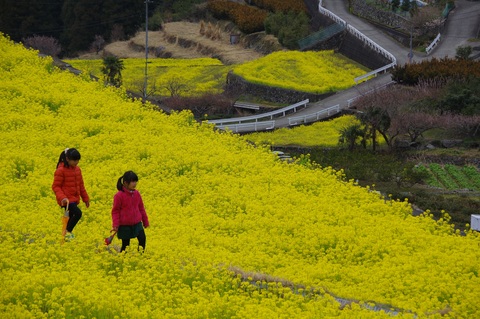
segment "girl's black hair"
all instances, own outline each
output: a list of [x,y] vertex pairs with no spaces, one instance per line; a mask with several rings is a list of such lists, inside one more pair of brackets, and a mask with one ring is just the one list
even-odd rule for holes
[[133,181],[138,181],[138,176],[132,171],[126,171],[123,176],[118,179],[117,184],[117,190],[122,191],[123,191],[123,183],[129,183]]
[[56,167],[58,168],[59,164],[63,162],[63,163],[65,167],[69,167],[68,163],[67,158],[71,160],[80,160],[81,158],[81,156],[78,150],[74,148],[68,148],[60,154],[58,162]]

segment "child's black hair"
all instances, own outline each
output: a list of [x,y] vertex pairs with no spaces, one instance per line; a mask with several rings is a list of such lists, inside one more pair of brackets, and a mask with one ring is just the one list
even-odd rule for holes
[[68,160],[67,162],[67,158],[71,160],[80,160],[81,158],[81,156],[78,150],[74,148],[67,148],[60,154],[59,159],[57,163],[57,169],[60,163],[63,163],[65,167],[69,167]]
[[123,176],[118,179],[117,184],[117,190],[122,191],[123,191],[123,183],[129,183],[133,181],[138,181],[138,176],[132,171],[126,171]]

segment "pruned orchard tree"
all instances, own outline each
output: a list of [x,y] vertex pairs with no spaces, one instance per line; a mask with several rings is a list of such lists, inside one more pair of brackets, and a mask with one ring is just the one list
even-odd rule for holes
[[140,93],[140,95],[148,99],[149,98],[159,94],[160,90],[159,85],[158,87],[157,82],[156,77],[152,77],[154,76],[148,78],[147,82],[147,86],[145,88],[145,79],[143,78],[138,78],[127,84],[132,90],[132,91]]
[[472,116],[468,115],[448,115],[444,117],[445,128],[446,127],[458,133],[462,136],[468,136],[472,138],[478,137],[480,133],[480,115],[476,115]]
[[399,132],[409,136],[410,142],[416,142],[419,137],[423,136],[423,133],[433,128],[438,127],[439,123],[439,117],[440,116],[420,111],[415,111],[413,112],[404,112],[399,116],[395,119],[394,124],[397,128]]
[[361,97],[354,103],[354,107],[358,109],[356,115],[362,123],[366,126],[368,135],[371,140],[373,149],[375,151],[378,143],[377,138],[377,133],[381,134],[389,147],[391,147],[393,139],[399,134],[399,132],[396,126],[392,126],[392,120],[398,115],[401,104],[400,95],[405,95],[398,87],[391,87],[387,89],[378,90],[370,94]]
[[165,83],[164,88],[169,92],[171,97],[179,97],[184,93],[188,92],[189,87],[188,86],[185,82],[184,80],[177,76],[171,76],[173,77],[169,78],[167,82]]
[[105,45],[105,41],[103,37],[100,35],[95,35],[94,41],[92,42],[91,46],[91,50],[96,52],[97,55],[103,49]]
[[426,6],[421,8],[421,10],[415,10],[414,13],[410,19],[411,24],[413,28],[418,29],[436,27],[440,26],[443,21],[441,14],[441,10],[436,6]]
[[376,91],[360,98],[355,101],[354,106],[358,111],[356,115],[367,128],[368,135],[367,136],[372,142],[372,148],[376,151],[377,141],[377,132],[383,137],[389,148],[394,146],[395,139],[401,136],[408,136],[411,142],[415,142],[423,133],[433,128],[441,126],[444,120],[439,115],[438,111],[430,106],[438,102],[436,96],[441,88],[435,87],[435,82],[429,87],[428,83],[423,82],[422,85],[411,87],[395,86],[385,89]]
[[62,49],[60,44],[56,39],[52,37],[35,35],[35,36],[30,37],[22,39],[22,41],[25,47],[34,49],[39,51],[40,53],[54,57],[57,57],[60,53]]

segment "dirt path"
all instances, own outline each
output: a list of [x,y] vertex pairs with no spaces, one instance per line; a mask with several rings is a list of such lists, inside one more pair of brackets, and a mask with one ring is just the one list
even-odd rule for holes
[[[206,24],[204,28],[217,36],[214,38],[200,34],[201,24],[190,22],[172,22],[164,25],[164,30],[160,31],[148,31],[149,58],[162,57],[184,58],[217,57],[225,64],[233,64],[242,63],[260,58],[265,55],[253,49],[247,48],[241,37],[239,43],[235,44],[230,44],[230,34],[217,26]],[[121,58],[141,58],[145,57],[145,32],[139,32],[132,38],[126,41],[115,42],[107,45],[105,48],[105,53],[113,54]],[[276,39],[262,35],[268,41],[276,42]],[[86,54],[83,58],[89,58]]]

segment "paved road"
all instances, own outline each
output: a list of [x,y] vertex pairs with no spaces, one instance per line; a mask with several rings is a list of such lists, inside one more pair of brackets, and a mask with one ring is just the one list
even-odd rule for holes
[[[440,42],[429,56],[423,53],[414,53],[413,62],[417,62],[425,59],[449,57],[453,58],[455,56],[457,47],[468,44],[468,39],[477,37],[480,29],[480,1],[456,0],[456,7],[450,14]],[[397,64],[402,65],[408,62],[408,54],[411,50],[403,46],[393,39],[366,21],[350,14],[347,8],[348,0],[323,0],[323,6],[357,29],[373,41],[395,56],[397,60]],[[289,127],[289,117],[295,117],[309,115],[338,104],[343,108],[347,106],[348,100],[356,97],[366,92],[385,85],[392,81],[389,72],[373,79],[341,92],[319,102],[309,104],[307,108],[280,118],[275,118],[275,127]]]

